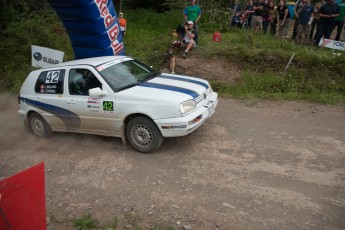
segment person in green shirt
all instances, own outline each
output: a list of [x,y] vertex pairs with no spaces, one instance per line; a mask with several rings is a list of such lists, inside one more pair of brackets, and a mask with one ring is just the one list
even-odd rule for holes
[[185,22],[192,21],[194,26],[193,27],[195,35],[194,40],[196,44],[195,43],[195,47],[198,42],[198,32],[199,32],[198,28],[198,24],[197,24],[201,17],[201,10],[199,6],[197,4],[196,6],[195,0],[191,0],[191,5],[185,8],[184,11],[184,16]]
[[339,41],[342,30],[344,26],[345,16],[345,0],[342,0],[342,2],[338,4],[340,8],[340,14],[339,16],[335,18],[335,24],[333,29],[335,29],[336,26],[337,28],[337,33],[335,39],[337,41]]

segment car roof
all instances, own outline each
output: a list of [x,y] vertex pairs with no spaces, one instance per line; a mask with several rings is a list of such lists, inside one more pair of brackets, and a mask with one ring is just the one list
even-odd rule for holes
[[100,57],[95,57],[82,59],[74,60],[66,62],[62,62],[58,64],[49,66],[49,67],[46,68],[65,66],[82,65],[98,66],[105,63],[112,61],[117,60],[124,58],[127,58],[127,56],[104,56]]

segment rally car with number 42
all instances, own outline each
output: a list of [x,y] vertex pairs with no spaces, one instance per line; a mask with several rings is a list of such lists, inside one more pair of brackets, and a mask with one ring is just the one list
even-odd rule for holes
[[159,148],[162,143],[164,137],[175,137],[187,135],[202,125],[214,112],[218,102],[218,95],[212,89],[208,81],[192,77],[170,74],[163,74],[135,59],[125,56],[107,56],[71,61],[33,71],[28,76],[22,86],[18,97],[19,107],[19,115],[22,119],[27,130],[40,137],[49,137],[55,132],[70,132],[92,134],[108,136],[121,137],[124,143],[129,142],[136,150],[146,153],[152,152]]

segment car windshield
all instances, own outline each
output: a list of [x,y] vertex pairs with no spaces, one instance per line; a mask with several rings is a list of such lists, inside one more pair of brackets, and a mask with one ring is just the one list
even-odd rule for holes
[[127,61],[116,63],[107,67],[100,71],[100,73],[105,80],[114,91],[116,92],[132,87],[141,83],[149,80],[159,75],[160,73],[156,71],[152,68],[136,60],[127,60]]

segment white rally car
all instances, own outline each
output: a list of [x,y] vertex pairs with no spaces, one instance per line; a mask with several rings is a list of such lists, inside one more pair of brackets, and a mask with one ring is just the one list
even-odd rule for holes
[[212,90],[208,81],[191,77],[169,74],[161,74],[150,67],[132,58],[124,56],[109,56],[84,59],[67,62],[33,71],[29,75],[24,82],[19,95],[19,116],[23,119],[26,129],[41,137],[48,137],[54,132],[67,132],[84,133],[118,137],[122,137],[125,144],[127,139],[135,149],[141,152],[149,153],[159,148],[162,143],[164,137],[174,137],[187,135],[199,127],[208,118],[214,113],[218,100],[218,94]]

